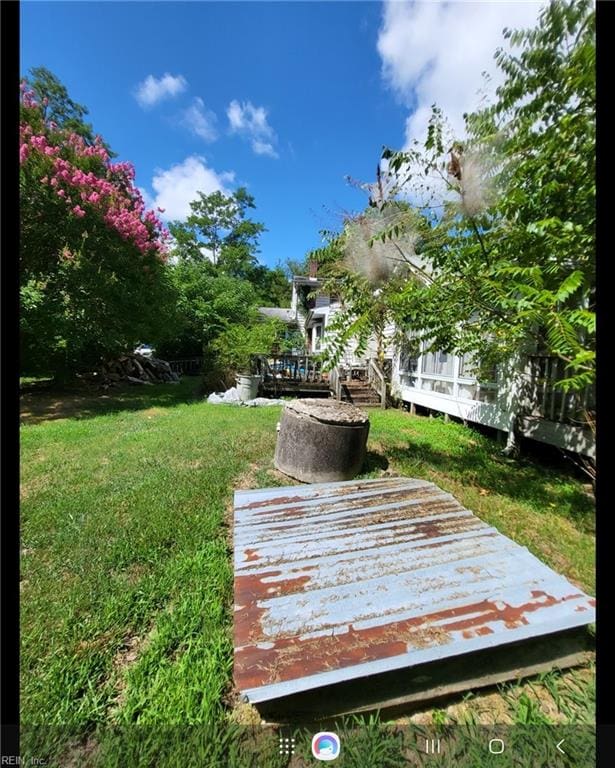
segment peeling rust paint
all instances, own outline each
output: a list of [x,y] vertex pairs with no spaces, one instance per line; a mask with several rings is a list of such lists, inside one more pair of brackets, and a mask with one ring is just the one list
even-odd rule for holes
[[235,498],[235,550],[234,673],[236,686],[254,702],[273,699],[290,692],[406,667],[593,622],[595,601],[545,566],[522,547],[498,533],[433,484],[406,478],[385,479],[237,492]]

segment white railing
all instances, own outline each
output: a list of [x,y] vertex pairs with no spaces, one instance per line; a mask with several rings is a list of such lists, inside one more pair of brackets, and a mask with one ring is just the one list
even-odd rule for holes
[[369,385],[377,392],[380,397],[381,408],[385,410],[387,403],[387,385],[385,377],[376,360],[372,358],[368,361],[367,376]]
[[334,393],[336,400],[341,401],[341,395],[342,387],[340,371],[336,365],[329,373],[329,382],[331,391]]
[[566,391],[560,387],[556,387],[555,383],[565,377],[564,362],[557,358],[546,356],[531,356],[531,382],[528,394],[528,399],[538,416],[548,420],[563,423],[587,423],[588,413],[595,411],[595,389],[593,385],[585,388],[581,391]]

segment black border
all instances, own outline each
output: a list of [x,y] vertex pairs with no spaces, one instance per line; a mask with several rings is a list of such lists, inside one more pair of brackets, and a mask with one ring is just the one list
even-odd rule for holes
[[597,399],[600,416],[596,437],[597,469],[596,496],[597,525],[596,530],[597,622],[597,707],[598,765],[606,768],[615,765],[615,711],[612,686],[615,675],[615,668],[612,650],[612,631],[610,621],[613,609],[611,597],[613,588],[612,557],[611,547],[613,538],[609,530],[611,519],[609,497],[609,474],[612,470],[611,447],[608,443],[612,424],[611,412],[612,396],[607,385],[609,378],[606,353],[603,366],[600,352],[612,348],[612,338],[609,334],[608,323],[610,313],[608,309],[610,282],[609,268],[611,260],[609,244],[612,240],[611,223],[613,213],[609,206],[608,194],[613,182],[613,125],[611,117],[613,55],[612,31],[614,27],[615,5],[607,0],[598,0],[596,4],[597,106],[597,143],[596,178],[598,194],[597,199],[597,358]]
[[1,393],[2,397],[2,456],[3,462],[1,530],[2,538],[1,581],[2,592],[0,653],[2,665],[1,678],[0,718],[2,725],[1,755],[19,755],[19,530],[18,515],[19,493],[18,449],[19,441],[19,374],[17,341],[18,337],[18,208],[17,204],[19,185],[18,149],[19,101],[19,2],[3,0],[0,4],[1,17],[2,83],[2,167],[1,180],[2,224],[1,228],[2,246],[2,301],[1,305],[2,359]]

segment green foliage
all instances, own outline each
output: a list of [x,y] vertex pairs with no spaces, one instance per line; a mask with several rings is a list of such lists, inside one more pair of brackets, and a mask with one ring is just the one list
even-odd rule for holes
[[159,351],[167,357],[196,356],[204,353],[209,358],[214,350],[213,343],[220,334],[235,325],[244,327],[257,321],[258,315],[256,310],[258,306],[289,306],[291,285],[282,267],[271,269],[257,262],[258,236],[265,230],[263,225],[246,217],[247,210],[255,207],[253,198],[242,187],[228,197],[219,191],[206,195],[200,191],[196,200],[191,203],[192,212],[185,222],[174,221],[169,227],[175,242],[171,260],[177,262],[171,268],[172,280],[179,297],[177,306],[180,323],[177,333]]
[[[89,144],[93,144],[95,138],[92,125],[83,119],[89,114],[88,108],[76,102],[71,99],[65,86],[51,71],[44,67],[32,67],[30,71],[30,77],[24,79],[35,94],[39,103],[44,104],[44,119],[55,123],[58,127],[72,131],[86,140]],[[105,142],[105,146],[111,157],[116,156]]]
[[222,331],[235,324],[245,324],[247,316],[254,317],[258,298],[255,288],[246,280],[222,274],[208,261],[181,260],[178,264],[169,267],[170,277],[177,295],[176,313],[179,319],[176,333],[158,348],[158,352],[165,358],[202,356],[204,348],[208,347]]
[[190,203],[191,213],[185,222],[173,222],[169,227],[178,244],[178,253],[184,258],[200,261],[211,257],[211,261],[227,274],[236,277],[249,278],[257,263],[256,258],[258,238],[265,229],[264,225],[246,217],[247,209],[255,208],[254,199],[242,186],[229,196],[220,191],[216,191],[207,195],[199,191],[197,199]]
[[[47,272],[37,275],[25,275],[20,291],[21,305],[21,359],[22,373],[52,372],[60,379],[74,372],[95,367],[105,358],[131,349],[142,339],[156,341],[172,331],[175,319],[174,309],[175,294],[166,269],[155,257],[144,259],[149,272],[143,273],[143,263],[137,260],[126,245],[117,238],[98,237],[91,230],[71,260],[61,260],[50,266]],[[100,258],[100,249],[104,243],[104,259]]]
[[268,268],[262,265],[257,265],[250,276],[250,280],[258,294],[259,300],[261,306],[279,307],[286,307],[290,306],[292,290],[292,286],[283,267],[279,265],[273,268]]
[[[559,384],[566,389],[580,389],[593,382],[595,374],[595,76],[594,6],[588,0],[554,0],[542,10],[536,29],[504,32],[515,51],[497,50],[495,60],[505,77],[493,103],[465,116],[467,137],[462,143],[453,139],[441,110],[434,104],[426,142],[421,148],[416,140],[407,152],[383,151],[389,170],[414,206],[403,213],[397,201],[383,201],[378,208],[397,213],[373,239],[394,244],[411,235],[416,245],[411,280],[382,300],[400,327],[414,331],[433,348],[460,353],[473,352],[485,363],[501,362],[516,352],[555,355],[566,363],[567,376]],[[355,330],[360,329],[369,309],[348,293],[349,315],[355,314]],[[430,265],[428,280],[416,270],[423,264]]]
[[[164,260],[163,248],[150,219],[136,208],[138,194],[132,185],[128,164],[110,165],[102,141],[89,145],[78,137],[91,139],[90,127],[81,121],[87,110],[70,99],[64,86],[47,69],[32,69],[34,93],[43,94],[48,104],[32,102],[31,95],[22,103],[20,127],[22,134],[20,178],[20,353],[22,374],[51,373],[60,379],[97,366],[104,358],[122,353],[144,339],[154,343],[173,331],[175,295]],[[121,233],[110,221],[119,213],[113,207],[119,200],[132,215],[131,223],[150,234],[144,247],[128,232]],[[60,178],[59,167],[69,168],[68,177],[89,177],[112,191],[102,202],[92,202],[79,183]],[[47,151],[36,150],[28,137],[38,140]],[[82,205],[68,202],[71,193]],[[57,123],[44,114],[47,110]]]
[[306,353],[306,338],[304,334],[297,330],[291,332],[285,331],[284,336],[279,341],[279,351],[283,353],[292,353],[295,351],[300,354]]
[[238,372],[252,371],[254,355],[270,355],[275,349],[279,350],[284,341],[286,327],[284,323],[275,318],[270,320],[253,322],[248,325],[233,325],[221,333],[211,345],[217,356],[218,360],[223,367]]

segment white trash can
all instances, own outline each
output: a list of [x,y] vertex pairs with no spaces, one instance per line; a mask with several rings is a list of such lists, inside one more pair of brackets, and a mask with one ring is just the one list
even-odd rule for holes
[[261,379],[260,375],[239,375],[237,378],[237,385],[241,400],[244,401],[251,400],[257,397],[258,393],[258,389]]

